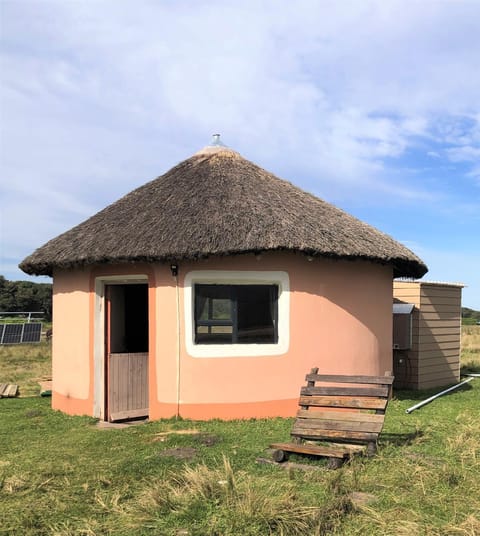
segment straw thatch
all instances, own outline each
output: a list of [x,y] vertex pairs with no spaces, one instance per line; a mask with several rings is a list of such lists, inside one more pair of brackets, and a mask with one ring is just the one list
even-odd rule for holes
[[179,164],[162,176],[140,187],[77,226],[50,241],[25,259],[19,266],[25,273],[50,276],[55,268],[66,268],[105,263],[177,261],[219,255],[223,256],[265,251],[284,251],[299,252],[308,255],[344,259],[365,259],[378,263],[392,265],[395,276],[421,277],[427,270],[423,262],[409,250],[388,236],[342,211],[266,171],[227,148],[210,146]]

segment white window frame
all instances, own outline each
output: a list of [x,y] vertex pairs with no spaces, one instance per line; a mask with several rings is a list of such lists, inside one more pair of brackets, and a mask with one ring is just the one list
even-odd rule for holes
[[[197,270],[188,272],[185,277],[184,286],[185,341],[188,354],[193,357],[206,358],[229,357],[251,357],[281,355],[287,353],[289,348],[290,312],[290,290],[288,273],[283,271],[233,271]],[[260,344],[256,343],[246,344],[195,344],[195,295],[194,288],[195,284],[250,285],[278,285],[278,341],[274,343]]]

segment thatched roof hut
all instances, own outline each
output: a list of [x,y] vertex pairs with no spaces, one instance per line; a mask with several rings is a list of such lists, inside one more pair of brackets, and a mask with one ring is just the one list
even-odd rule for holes
[[421,277],[427,270],[426,266],[414,253],[385,234],[326,202],[277,177],[246,159],[236,152],[220,144],[216,143],[205,148],[156,179],[138,188],[75,227],[50,241],[23,260],[19,267],[28,274],[52,275],[54,268],[69,268],[103,263],[158,262],[189,260],[214,256],[224,256],[266,251],[290,251],[307,255],[343,259],[363,259],[392,266],[394,276]]

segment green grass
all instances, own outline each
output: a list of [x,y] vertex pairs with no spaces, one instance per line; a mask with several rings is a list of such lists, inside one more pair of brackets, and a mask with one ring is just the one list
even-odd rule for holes
[[[397,392],[389,407],[377,457],[369,459],[358,458],[336,471],[325,470],[325,462],[292,456],[290,460],[316,466],[317,470],[288,470],[256,463],[270,442],[288,440],[292,421],[288,419],[195,422],[186,420],[167,420],[110,430],[99,430],[92,418],[67,416],[50,409],[50,401],[37,396],[0,400],[0,535],[87,535],[234,536],[273,535],[476,535],[480,532],[480,378],[408,415],[404,409],[429,396],[430,392]],[[17,376],[23,392],[39,393],[35,381],[27,378],[29,366],[35,378],[48,368],[48,345],[33,351],[30,346],[1,349],[0,356],[3,371],[15,372],[15,353],[21,371]],[[10,364],[4,368],[6,354]]]
[[4,345],[0,346],[0,383],[18,384],[21,397],[37,395],[41,391],[38,382],[43,379],[51,376],[51,342],[43,342],[41,343],[14,345]]

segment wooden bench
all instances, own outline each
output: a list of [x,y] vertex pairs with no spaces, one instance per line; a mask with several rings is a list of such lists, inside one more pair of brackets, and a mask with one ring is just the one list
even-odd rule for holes
[[307,385],[301,388],[297,417],[291,433],[293,440],[289,443],[275,443],[269,446],[273,449],[273,459],[278,462],[286,460],[288,452],[328,457],[330,468],[339,467],[345,460],[358,453],[363,453],[369,456],[375,455],[378,437],[383,427],[386,408],[390,397],[394,378],[388,372],[384,377],[376,376],[318,375],[318,368],[314,368],[306,377]]

